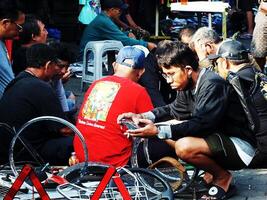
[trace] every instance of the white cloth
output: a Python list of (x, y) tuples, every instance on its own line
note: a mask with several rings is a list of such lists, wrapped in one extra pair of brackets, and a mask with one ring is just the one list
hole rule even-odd
[(244, 163), (248, 166), (252, 160), (255, 155), (256, 151), (256, 149), (251, 145), (247, 142), (239, 138), (235, 137), (230, 137), (230, 138), (234, 144), (239, 156)]

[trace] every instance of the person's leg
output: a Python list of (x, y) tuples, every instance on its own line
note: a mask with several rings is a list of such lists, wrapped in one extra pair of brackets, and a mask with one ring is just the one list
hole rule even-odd
[(207, 143), (204, 139), (200, 138), (190, 137), (187, 137), (180, 139), (176, 142), (175, 146), (175, 150), (178, 157), (179, 157), (183, 160), (209, 173), (213, 176), (213, 184), (217, 185), (224, 189), (226, 191), (228, 191), (229, 186), (232, 180), (232, 176), (230, 172), (226, 170), (215, 162), (211, 157), (212, 157), (212, 153)]
[(248, 11), (246, 12), (247, 26), (247, 33), (252, 35), (254, 27), (254, 21), (253, 18), (254, 20), (253, 13), (252, 11)]
[(242, 35), (241, 36), (242, 39), (251, 39), (252, 37), (252, 35), (254, 27), (254, 18), (252, 9), (253, 5), (253, 4), (252, 0), (244, 0), (239, 2), (239, 5), (241, 9), (244, 13), (246, 16), (246, 32)]
[(73, 137), (71, 136), (67, 136), (65, 137), (61, 137), (48, 140), (42, 147), (41, 150), (41, 155), (45, 161), (52, 165), (68, 165), (68, 160), (74, 150), (73, 147)]

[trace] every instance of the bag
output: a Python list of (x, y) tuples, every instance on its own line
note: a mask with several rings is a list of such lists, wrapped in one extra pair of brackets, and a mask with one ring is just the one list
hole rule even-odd
[(97, 16), (97, 12), (96, 14), (94, 7), (89, 3), (92, 1), (88, 0), (87, 0), (85, 5), (83, 7), (79, 15), (78, 20), (83, 24), (87, 25)]

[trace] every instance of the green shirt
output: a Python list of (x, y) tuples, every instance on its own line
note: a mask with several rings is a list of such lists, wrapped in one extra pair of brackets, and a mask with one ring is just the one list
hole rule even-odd
[(87, 26), (84, 31), (81, 39), (80, 48), (80, 58), (82, 58), (83, 52), (85, 47), (88, 42), (93, 41), (112, 40), (116, 40), (121, 41), (124, 46), (141, 45), (147, 47), (147, 42), (142, 40), (137, 40), (129, 37), (122, 32), (117, 25), (113, 22), (111, 18), (107, 16), (104, 12), (102, 12), (89, 24)]

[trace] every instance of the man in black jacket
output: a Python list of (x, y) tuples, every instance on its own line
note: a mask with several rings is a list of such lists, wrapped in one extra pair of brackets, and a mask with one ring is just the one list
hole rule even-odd
[(218, 65), (219, 75), (228, 80), (229, 82), (237, 92), (239, 94), (239, 98), (248, 119), (250, 128), (253, 132), (256, 137), (257, 143), (257, 151), (256, 155), (253, 160), (250, 164), (250, 166), (255, 167), (266, 167), (267, 155), (267, 102), (261, 90), (260, 82), (259, 80), (255, 81), (255, 74), (259, 72), (250, 64), (248, 53), (245, 48), (240, 42), (233, 40), (227, 40), (223, 42), (218, 51), (217, 54), (208, 56), (212, 59), (216, 59), (217, 65)]
[[(226, 169), (240, 169), (248, 165), (251, 161), (255, 153), (255, 138), (251, 135), (244, 112), (237, 96), (225, 81), (213, 72), (205, 68), (199, 70), (196, 56), (189, 47), (179, 42), (164, 41), (158, 44), (158, 48), (156, 54), (158, 63), (161, 67), (164, 75), (172, 88), (178, 91), (176, 100), (172, 103), (162, 107), (156, 108), (150, 112), (137, 115), (132, 113), (126, 113), (119, 116), (118, 121), (122, 118), (132, 118), (138, 124), (144, 124), (141, 128), (134, 130), (128, 130), (126, 134), (136, 137), (145, 137), (156, 136), (161, 139), (164, 139), (175, 148), (177, 156), (189, 163), (207, 172), (213, 176), (212, 185), (208, 193), (201, 198), (204, 199), (209, 199), (213, 197), (220, 199), (224, 198), (231, 193), (230, 184), (232, 180), (232, 174)], [(168, 115), (170, 119), (186, 120), (179, 124), (162, 126), (153, 124), (167, 117)], [(249, 151), (238, 151), (245, 146)], [(208, 176), (204, 177), (207, 181)]]

